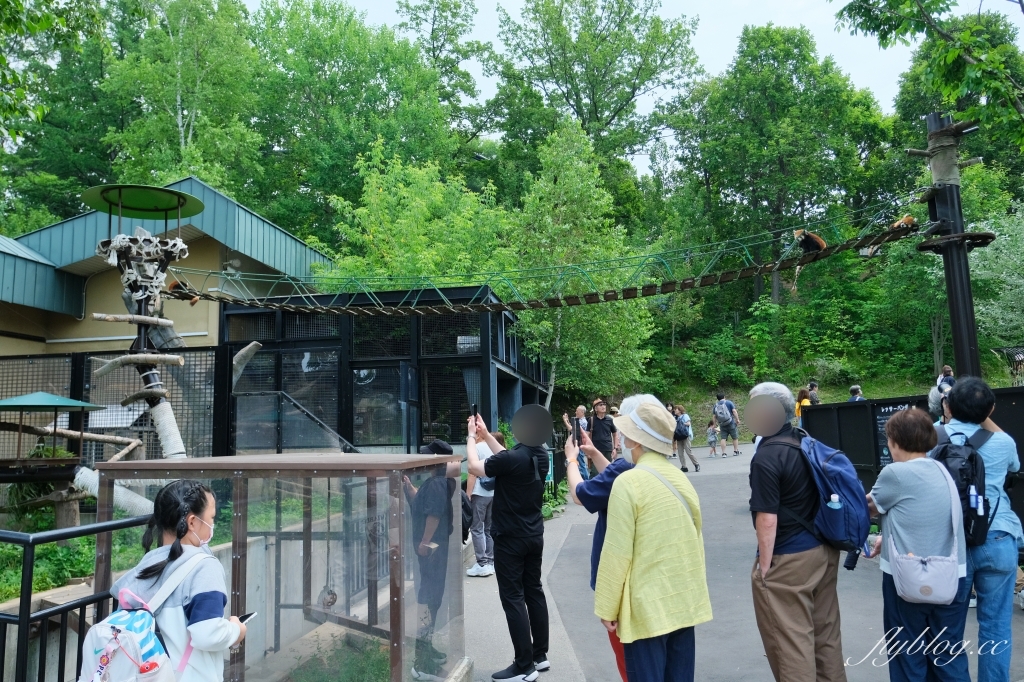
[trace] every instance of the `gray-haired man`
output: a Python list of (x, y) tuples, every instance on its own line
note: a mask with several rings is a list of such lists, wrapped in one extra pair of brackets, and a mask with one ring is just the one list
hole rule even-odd
[(791, 424), (795, 411), (795, 399), (790, 390), (782, 384), (767, 382), (754, 386), (749, 397), (768, 396), (776, 398), (784, 408), (786, 420), (776, 434), (763, 434), (751, 462), (749, 479), (751, 491), (750, 507), (757, 538), (757, 554), (751, 576), (755, 616), (770, 667), (776, 680), (782, 682), (846, 681), (841, 645), (839, 605), (836, 588), (840, 553), (819, 540), (804, 527), (804, 523), (813, 524), (818, 508), (818, 493), (815, 481), (800, 447), (800, 437)]

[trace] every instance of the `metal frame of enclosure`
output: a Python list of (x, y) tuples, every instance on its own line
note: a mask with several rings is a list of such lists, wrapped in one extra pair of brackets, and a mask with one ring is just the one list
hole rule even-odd
[[(458, 456), (331, 454), (253, 455), (219, 458), (99, 463), (98, 519), (101, 523), (112, 519), (114, 486), (159, 479), (229, 480), (231, 485), (232, 534), (229, 573), (229, 612), (236, 616), (256, 609), (264, 619), (262, 631), (252, 629), (240, 648), (232, 651), (226, 679), (235, 682), (258, 678), (295, 657), (288, 649), (300, 637), (309, 639), (317, 627), (326, 623), (388, 643), (392, 682), (404, 681), (414, 658), (409, 646), (419, 645), (409, 609), (417, 602), (415, 592), (422, 580), (414, 566), (409, 527), (411, 514), (403, 479), (424, 480), (449, 462), (460, 461)], [(342, 533), (331, 530), (330, 516), (351, 516), (348, 506), (337, 515), (329, 501), (324, 515), (322, 485), (336, 479), (366, 481), (366, 516), (383, 512), (383, 524), (359, 538), (367, 550), (357, 558), (366, 562), (365, 608), (357, 618), (346, 603), (322, 608), (314, 598), (323, 573), (330, 570), (330, 546)], [(453, 506), (454, 531), (449, 544), (445, 621), (452, 669), (444, 672), (451, 676), (464, 661), (464, 646), (461, 547), (461, 517)], [(105, 595), (112, 583), (111, 566), (112, 536), (110, 532), (97, 534), (94, 592)], [(378, 604), (378, 584), (377, 543), (387, 542), (388, 607)], [(295, 501), (301, 501), (301, 516), (293, 529), (282, 518), (282, 488), (295, 491)], [(281, 563), (295, 560), (297, 548), (301, 569), (297, 576)], [(105, 616), (107, 602), (97, 596), (97, 621)], [(273, 515), (254, 513), (252, 502), (258, 499)], [(272, 493), (262, 498), (252, 488), (261, 485)], [(289, 619), (288, 613), (301, 614), (301, 623)], [(256, 575), (264, 576), (258, 585), (251, 584)], [(462, 504), (457, 494), (451, 504)], [(246, 642), (253, 649), (247, 657)], [(326, 548), (327, 568), (322, 564)]]
[[(508, 422), (522, 404), (543, 403), (547, 395), (548, 371), (540, 359), (531, 359), (514, 332), (516, 319), (512, 313), (450, 312), (439, 314), (355, 315), (352, 308), (394, 305), (414, 297), (419, 305), (458, 305), (481, 300), (479, 286), (420, 291), (309, 297), (338, 305), (338, 314), (262, 309), (236, 304), (222, 305), (221, 346), (229, 357), (253, 340), (264, 346), (248, 365), (233, 392), (231, 410), (236, 416), (229, 431), (217, 435), (214, 451), (240, 454), (261, 452), (252, 441), (265, 444), (277, 437), (277, 452), (292, 449), (304, 434), (292, 434), (259, 418), (246, 419), (245, 415), (270, 414), (274, 400), (291, 400), (307, 407), (316, 402), (313, 417), (362, 452), (415, 452), (418, 446), (437, 438), (456, 444), (466, 442), (465, 417), (474, 403), (494, 429), (500, 421)], [(491, 293), (485, 300), (499, 300)], [(314, 402), (303, 397), (316, 394)]]

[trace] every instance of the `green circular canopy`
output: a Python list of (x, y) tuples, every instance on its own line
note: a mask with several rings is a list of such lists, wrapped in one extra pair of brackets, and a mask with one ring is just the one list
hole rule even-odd
[(89, 188), (81, 196), (82, 202), (91, 208), (102, 212), (129, 218), (143, 219), (178, 218), (186, 218), (194, 216), (202, 212), (204, 208), (203, 202), (195, 196), (183, 192), (155, 186), (122, 184), (123, 185), (102, 185)]

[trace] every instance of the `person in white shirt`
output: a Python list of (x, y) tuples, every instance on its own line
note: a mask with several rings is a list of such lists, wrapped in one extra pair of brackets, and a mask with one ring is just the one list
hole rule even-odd
[[(481, 478), (469, 473), (467, 480), (467, 490), (470, 491), (473, 514), (471, 533), (477, 562), (465, 572), (468, 577), (487, 577), (495, 575), (493, 540), (491, 536), (492, 510), (494, 496), (493, 479)], [(493, 454), (485, 442), (481, 440), (476, 445), (477, 453), (482, 462)], [(505, 447), (504, 433), (493, 431), (492, 436), (501, 446)]]

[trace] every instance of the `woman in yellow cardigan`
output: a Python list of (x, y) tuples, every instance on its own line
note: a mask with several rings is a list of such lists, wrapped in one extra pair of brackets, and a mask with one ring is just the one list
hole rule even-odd
[(595, 598), (595, 612), (609, 631), (616, 631), (625, 648), (626, 668), (630, 682), (692, 682), (694, 678), (695, 654), (694, 626), (712, 619), (710, 600), (706, 580), (699, 500), (685, 474), (668, 462), (675, 425), (671, 415), (658, 405), (642, 404), (632, 413), (615, 418), (615, 426), (623, 435), (637, 467), (621, 474), (615, 481), (608, 506), (608, 528), (598, 570)]

